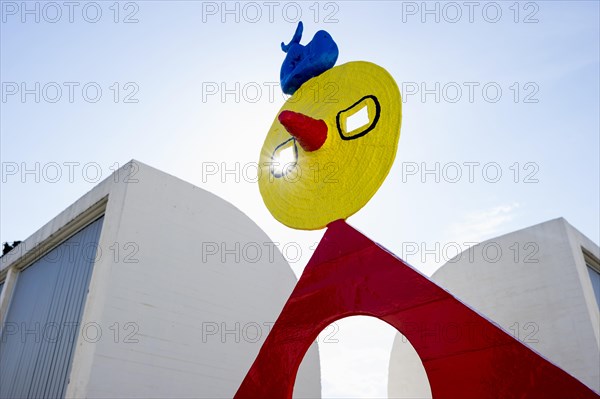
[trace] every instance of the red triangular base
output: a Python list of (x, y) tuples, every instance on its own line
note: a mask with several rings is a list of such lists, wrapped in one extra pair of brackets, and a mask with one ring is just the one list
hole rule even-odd
[[(423, 362), (434, 398), (598, 398), (599, 396), (576, 379), (525, 346), (399, 259), (342, 221), (337, 221), (330, 225), (262, 347), (256, 359), (237, 392), (234, 398), (291, 398), (297, 372), (305, 353), (321, 331), (336, 320), (353, 315), (369, 315), (386, 321), (408, 338)], [(439, 337), (440, 326), (453, 326), (458, 333)]]

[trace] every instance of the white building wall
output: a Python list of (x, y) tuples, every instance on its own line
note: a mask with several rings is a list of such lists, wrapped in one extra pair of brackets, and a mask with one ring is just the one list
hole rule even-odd
[[(600, 391), (600, 371), (599, 312), (581, 250), (582, 246), (599, 258), (599, 248), (571, 226), (564, 219), (559, 218), (478, 244), (448, 262), (432, 276), (432, 280), (462, 301), (496, 323), (509, 333), (596, 391)], [(408, 342), (404, 343), (398, 334), (393, 347), (390, 364), (389, 387), (389, 397), (423, 397), (423, 389), (430, 394), (428, 387), (416, 386), (412, 382), (424, 378), (424, 370), (419, 360), (409, 356), (414, 350)]]
[[(46, 241), (96, 203), (106, 198), (104, 223), (82, 320), (82, 329), (77, 340), (67, 397), (110, 398), (141, 397), (232, 397), (249, 368), (294, 286), (296, 279), (290, 267), (262, 230), (244, 214), (227, 202), (201, 189), (133, 160), (136, 174), (130, 175), (127, 164), (25, 241), (27, 249)], [(295, 397), (320, 397), (320, 373), (318, 351), (315, 343), (308, 352), (299, 371), (295, 391)], [(17, 251), (4, 261), (0, 273), (10, 269), (26, 255)]]

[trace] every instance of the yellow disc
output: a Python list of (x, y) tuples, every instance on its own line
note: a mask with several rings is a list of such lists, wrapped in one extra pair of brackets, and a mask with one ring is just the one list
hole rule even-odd
[(288, 133), (276, 116), (263, 145), (259, 162), (260, 167), (259, 188), (265, 204), (274, 217), (282, 223), (292, 228), (310, 230), (321, 229), (334, 220), (347, 218), (364, 206), (381, 185), (393, 164), (400, 134), (401, 114), (401, 99), (399, 90), (394, 80), (386, 70), (372, 63), (359, 61), (337, 66), (307, 81), (288, 99), (279, 112), (286, 110), (297, 112), (325, 122), (327, 126), (327, 139), (319, 149), (312, 151), (305, 151), (297, 140)]

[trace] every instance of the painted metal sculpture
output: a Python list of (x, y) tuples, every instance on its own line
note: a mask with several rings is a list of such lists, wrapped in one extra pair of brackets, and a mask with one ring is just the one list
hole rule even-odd
[[(458, 300), (407, 264), (347, 224), (344, 220), (363, 207), (381, 185), (393, 163), (400, 134), (401, 112), (400, 92), (394, 80), (383, 68), (368, 62), (350, 62), (313, 75), (318, 58), (313, 53), (302, 67), (309, 71), (305, 74), (294, 68), (294, 76), (305, 76), (305, 80), (282, 107), (267, 136), (260, 157), (262, 172), (259, 187), (265, 203), (274, 217), (288, 226), (299, 229), (319, 229), (327, 226), (327, 230), (236, 394), (235, 398), (291, 398), (297, 372), (305, 353), (321, 331), (336, 320), (353, 315), (367, 315), (383, 319), (408, 338), (420, 357), (428, 377), (434, 398), (599, 398), (592, 390), (515, 339), (509, 334)], [(460, 336), (453, 340), (431, 340), (424, 332), (441, 323), (463, 326), (476, 334)], [(290, 46), (282, 72), (289, 69), (288, 58), (301, 33), (301, 24)], [(361, 123), (351, 125), (350, 120), (361, 113), (365, 116)], [(336, 172), (333, 177), (326, 175), (327, 165)]]
[(306, 81), (320, 74), (334, 66), (338, 56), (338, 49), (336, 44), (330, 35), (325, 31), (318, 31), (310, 42), (306, 46), (300, 45), (303, 29), (303, 25), (300, 21), (292, 39), (288, 45), (281, 44), (282, 49), (287, 55), (282, 65), (280, 77), (282, 89), (284, 93), (291, 95)]

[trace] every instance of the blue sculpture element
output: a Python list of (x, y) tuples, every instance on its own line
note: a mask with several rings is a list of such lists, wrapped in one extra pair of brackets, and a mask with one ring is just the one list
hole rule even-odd
[(281, 48), (287, 55), (282, 65), (280, 76), (282, 89), (284, 93), (291, 95), (305, 82), (313, 77), (317, 76), (334, 66), (339, 53), (338, 48), (332, 37), (325, 31), (321, 30), (316, 33), (311, 41), (306, 46), (300, 45), (303, 29), (303, 23), (300, 21), (293, 37), (289, 44), (285, 45), (282, 41)]

